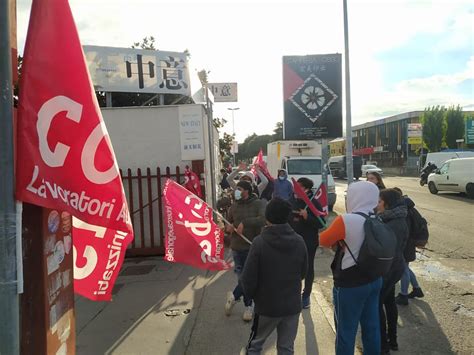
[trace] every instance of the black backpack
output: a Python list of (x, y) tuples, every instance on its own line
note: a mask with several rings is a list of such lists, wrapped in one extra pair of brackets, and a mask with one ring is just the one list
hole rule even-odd
[(408, 209), (408, 218), (407, 216), (409, 227), (409, 238), (413, 240), (415, 247), (423, 247), (427, 244), (429, 236), (428, 225), (426, 219), (422, 217), (418, 210), (414, 207)]
[(390, 269), (396, 254), (397, 244), (396, 236), (392, 229), (376, 216), (372, 215), (371, 216), (357, 212), (357, 214), (365, 218), (364, 228), (365, 238), (361, 246), (358, 258), (356, 260), (353, 254), (347, 246), (346, 247), (361, 271), (370, 276), (377, 277), (386, 275)]

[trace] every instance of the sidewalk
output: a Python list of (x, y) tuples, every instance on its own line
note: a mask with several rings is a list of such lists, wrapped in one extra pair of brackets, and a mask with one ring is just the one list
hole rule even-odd
[[(138, 259), (129, 259), (125, 262), (115, 288), (113, 301), (109, 303), (96, 303), (80, 297), (76, 298), (77, 353), (86, 355), (109, 354), (239, 354), (247, 342), (250, 332), (251, 323), (245, 323), (242, 319), (243, 306), (241, 302), (235, 306), (233, 314), (229, 317), (224, 316), (225, 294), (235, 286), (236, 278), (232, 271), (215, 273), (166, 262), (160, 257)], [(295, 354), (334, 354), (334, 332), (332, 308), (325, 298), (316, 278), (313, 290), (311, 309), (302, 311), (295, 348)], [(264, 354), (276, 354), (275, 343), (277, 338), (274, 336), (267, 342)]]

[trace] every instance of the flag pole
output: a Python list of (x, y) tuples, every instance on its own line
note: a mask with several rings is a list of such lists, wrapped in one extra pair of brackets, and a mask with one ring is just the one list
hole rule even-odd
[[(233, 228), (237, 235), (238, 235), (245, 241), (249, 244), (252, 245), (252, 242), (247, 238), (243, 235), (237, 232), (236, 228), (234, 226)], [(220, 217), (224, 222), (232, 226), (233, 226), (233, 224), (229, 222), (226, 218), (222, 217), (224, 216), (218, 212), (214, 210), (214, 213)]]

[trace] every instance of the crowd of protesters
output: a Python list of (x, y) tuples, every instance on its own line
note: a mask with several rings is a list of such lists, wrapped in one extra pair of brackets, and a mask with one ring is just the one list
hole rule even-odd
[[(369, 173), (366, 181), (355, 182), (349, 185), (346, 198), (346, 213), (336, 217), (324, 231), (319, 233), (326, 225), (324, 218), (313, 213), (308, 201), (319, 211), (324, 210), (315, 198), (316, 189), (313, 181), (305, 177), (299, 178), (296, 183), (307, 198), (295, 194), (293, 183), (289, 181), (285, 170), (277, 170), (275, 180), (262, 168), (254, 165), (251, 171), (244, 165), (231, 172), (222, 170), (221, 188), (233, 191), (233, 202), (227, 213), (229, 224), (226, 228), (230, 242), (237, 278), (235, 288), (226, 295), (225, 314), (229, 316), (237, 302), (242, 299), (245, 307), (242, 317), (245, 322), (253, 321), (251, 335), (246, 349), (248, 354), (260, 354), (266, 339), (276, 330), (278, 354), (293, 354), (300, 312), (311, 307), (311, 293), (314, 280), (314, 261), (318, 245), (335, 250), (335, 255), (331, 267), (334, 281), (333, 298), (336, 328), (336, 354), (353, 354), (358, 326), (362, 329), (363, 354), (386, 354), (398, 350), (397, 330), (398, 316), (397, 305), (408, 305), (408, 298), (423, 297), (423, 293), (409, 263), (416, 259), (415, 249), (417, 245), (411, 237), (413, 227), (410, 219), (415, 203), (397, 188), (386, 188), (382, 178), (378, 173)], [(366, 219), (375, 217), (393, 233), (395, 251), (390, 266), (382, 275), (365, 272), (357, 261), (366, 237)], [(396, 284), (401, 281), (400, 293), (395, 297)], [(410, 282), (414, 290), (408, 293)]]

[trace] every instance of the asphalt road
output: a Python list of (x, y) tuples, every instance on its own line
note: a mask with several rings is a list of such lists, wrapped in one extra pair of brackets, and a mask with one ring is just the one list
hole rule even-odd
[[(421, 187), (416, 178), (400, 177), (388, 177), (384, 179), (386, 187), (398, 187), (415, 202), (417, 208), (429, 223), (430, 238), (426, 249), (418, 251), (417, 260), (410, 264), (416, 274), (425, 294), (424, 298), (410, 301), (409, 306), (399, 306), (399, 341), (401, 354), (474, 354), (474, 339), (472, 335), (474, 324), (474, 201), (455, 193), (441, 193), (432, 196), (427, 187)], [(332, 282), (328, 264), (332, 258), (331, 252), (326, 250), (319, 253), (319, 258), (316, 262), (318, 281), (327, 299), (331, 300)], [(337, 214), (345, 212), (344, 195), (348, 183), (343, 180), (336, 180), (337, 202), (334, 209)]]

